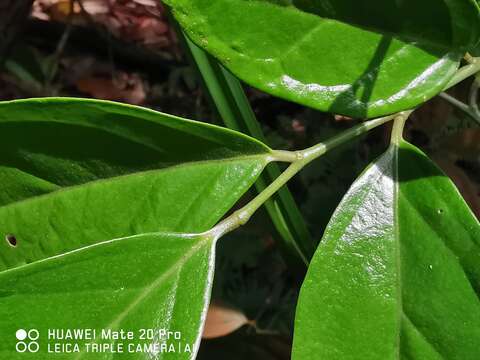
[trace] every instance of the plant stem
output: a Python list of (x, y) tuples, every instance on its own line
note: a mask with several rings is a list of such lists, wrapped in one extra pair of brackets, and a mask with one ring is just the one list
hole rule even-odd
[(469, 103), (472, 117), (480, 124), (480, 110), (478, 104), (478, 96), (479, 92), (480, 82), (479, 74), (477, 74), (473, 82), (470, 90), (469, 99)]
[(225, 234), (232, 231), (247, 222), (256, 210), (260, 207), (278, 190), (284, 185), (299, 171), (307, 164), (303, 158), (302, 160), (294, 162), (268, 186), (244, 207), (236, 211), (231, 215), (222, 221), (209, 231), (216, 240)]
[(405, 124), (413, 110), (409, 111), (407, 111), (395, 118), (392, 131), (391, 138), (391, 144), (399, 145), (400, 143), (403, 139), (403, 133), (405, 125)]
[(326, 141), (299, 152), (300, 158), (305, 158), (309, 160), (309, 162), (323, 155), (330, 150), (348, 142), (358, 136), (366, 133), (373, 129), (390, 121), (399, 116), (403, 116), (405, 112), (391, 115), (367, 121), (357, 125)]
[(350, 141), (354, 138), (388, 122), (396, 118), (402, 118), (407, 117), (412, 111), (408, 111), (372, 120), (366, 121), (326, 141), (301, 151), (294, 152), (296, 158), (287, 169), (259, 194), (245, 206), (238, 210), (211, 229), (208, 233), (216, 239), (246, 223), (259, 207), (266, 201), (279, 189), (308, 164), (317, 158), (323, 155), (332, 149)]
[(468, 115), (480, 125), (480, 110), (477, 104), (478, 100), (478, 95), (479, 87), (478, 78), (472, 84), (469, 96), (469, 105), (444, 92), (440, 93), (439, 96), (451, 104), (464, 112)]
[(468, 65), (464, 66), (458, 70), (454, 76), (452, 78), (447, 84), (444, 89), (445, 90), (446, 90), (456, 85), (467, 78), (480, 72), (480, 58), (476, 57), (471, 59), (472, 62)]
[(459, 109), (465, 112), (470, 115), (471, 115), (470, 108), (468, 105), (452, 96), (447, 93), (443, 92), (439, 94), (439, 96), (453, 105)]
[[(470, 94), (470, 106), (444, 92), (438, 95), (472, 117), (476, 122), (480, 124), (480, 112), (477, 105), (478, 97), (478, 88), (479, 86), (478, 79), (477, 76), (472, 85), (472, 88)], [(469, 64), (459, 69), (445, 87), (444, 91), (456, 85), (470, 76), (477, 75), (480, 73), (480, 57), (472, 57), (468, 52), (464, 58)]]
[(467, 52), (464, 57), (464, 60), (469, 63), (472, 64), (476, 61), (474, 57), (469, 53)]

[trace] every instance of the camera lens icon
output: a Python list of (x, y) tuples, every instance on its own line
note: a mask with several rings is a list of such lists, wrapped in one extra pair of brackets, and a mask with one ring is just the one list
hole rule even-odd
[(16, 351), (20, 353), (28, 352), (32, 353), (36, 353), (39, 349), (39, 343), (36, 341), (39, 337), (39, 331), (35, 329), (26, 330), (24, 329), (18, 329), (15, 334), (16, 338), (18, 341), (16, 345)]

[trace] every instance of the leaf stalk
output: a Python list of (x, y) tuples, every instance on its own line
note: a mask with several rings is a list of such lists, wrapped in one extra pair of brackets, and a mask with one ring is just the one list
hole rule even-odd
[(410, 110), (399, 114), (396, 118), (395, 116), (391, 137), (391, 144), (399, 145), (403, 139), (403, 133), (405, 125), (406, 122), (413, 111), (414, 110)]

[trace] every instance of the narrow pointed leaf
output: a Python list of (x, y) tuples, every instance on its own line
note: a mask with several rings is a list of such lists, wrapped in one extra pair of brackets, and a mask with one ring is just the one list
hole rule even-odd
[(400, 146), (392, 145), (388, 151), (366, 170), (354, 184), (335, 212), (312, 262), (302, 288), (297, 309), (293, 355), (293, 359), (308, 359), (313, 353), (317, 358), (351, 360), (428, 359), (477, 359), (480, 355), (478, 344), (480, 337), (480, 225), (450, 180), (422, 153), (408, 143), (402, 142)]
[(454, 72), (465, 50), (473, 48), (479, 39), (480, 25), (478, 6), (474, 0), (425, 0), (421, 1), (369, 0), (316, 1), (312, 0), (283, 1), (261, 0), (165, 0), (184, 29), (194, 41), (216, 57), (237, 76), (251, 85), (277, 96), (325, 111), (360, 117), (373, 117), (414, 107), (440, 92)]

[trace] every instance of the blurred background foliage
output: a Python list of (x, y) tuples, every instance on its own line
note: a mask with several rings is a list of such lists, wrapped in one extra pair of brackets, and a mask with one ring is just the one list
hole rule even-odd
[[(51, 96), (78, 96), (126, 102), (189, 118), (219, 124), (223, 124), (211, 108), (196, 72), (188, 63), (162, 4), (155, 0), (0, 0), (0, 100), (8, 100), (20, 98)], [(262, 210), (245, 226), (219, 242), (213, 298), (205, 331), (205, 338), (200, 350), (199, 359), (289, 359), (296, 299), (306, 269), (289, 267), (278, 247), (278, 236), (266, 212)], [(480, 217), (480, 129), (474, 121), (438, 97), (422, 106), (407, 124), (406, 138), (427, 152), (454, 181), (476, 215)], [(383, 152), (389, 141), (389, 129), (387, 125), (332, 152), (309, 166), (288, 185), (314, 238), (318, 242), (332, 213), (346, 191), (365, 166)], [(349, 128), (360, 120), (325, 114), (275, 98), (245, 86), (245, 91), (270, 147), (289, 150), (305, 148)], [(457, 98), (466, 99), (470, 85), (468, 81), (449, 91)], [(243, 198), (242, 204), (253, 196), (253, 192)]]

